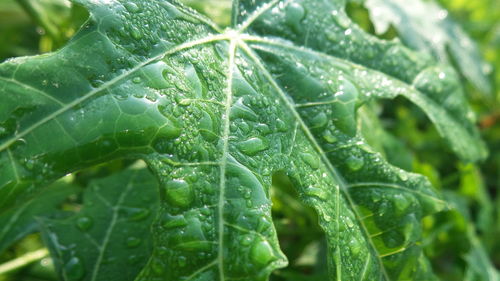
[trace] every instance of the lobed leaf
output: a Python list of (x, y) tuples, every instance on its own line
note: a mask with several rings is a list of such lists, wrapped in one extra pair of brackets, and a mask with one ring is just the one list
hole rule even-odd
[[(277, 1), (233, 1), (233, 27), (224, 32), (202, 16), (174, 1), (154, 0), (79, 0), (91, 13), (90, 19), (66, 47), (52, 54), (14, 59), (0, 65), (0, 178), (0, 210), (28, 196), (40, 187), (66, 174), (91, 165), (123, 157), (144, 159), (160, 183), (160, 207), (153, 225), (153, 256), (135, 280), (266, 280), (273, 270), (286, 266), (287, 261), (280, 249), (271, 215), (270, 189), (273, 173), (286, 173), (304, 201), (315, 209), (327, 238), (331, 280), (383, 280), (402, 279), (431, 280), (435, 278), (420, 246), (420, 218), (447, 207), (425, 178), (391, 166), (369, 147), (357, 131), (355, 110), (370, 99), (403, 96), (422, 108), (457, 154), (467, 160), (483, 159), (486, 154), (456, 75), (451, 68), (435, 63), (430, 57), (410, 51), (398, 43), (381, 41), (365, 33), (350, 21), (344, 11), (344, 1), (291, 0)], [(70, 262), (80, 257), (72, 249), (61, 258)]]
[(399, 31), (399, 35), (405, 43), (412, 48), (431, 53), (441, 61), (446, 62), (450, 60), (449, 52), (452, 58), (464, 76), (478, 89), (485, 93), (490, 94), (492, 93), (491, 83), (488, 76), (491, 71), (491, 67), (483, 60), (477, 46), (462, 29), (462, 28), (449, 17), (448, 12), (433, 1), (425, 1), (419, 0), (410, 2), (402, 0), (365, 0), (364, 4), (368, 9), (372, 21), (375, 27), (376, 33), (381, 34), (385, 33), (391, 24)]

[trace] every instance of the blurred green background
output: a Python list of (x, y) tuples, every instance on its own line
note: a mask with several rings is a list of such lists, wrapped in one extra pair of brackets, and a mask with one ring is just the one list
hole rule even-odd
[[(368, 110), (360, 115), (366, 117), (376, 111), (381, 121), (379, 125), (388, 132), (379, 145), (381, 151), (389, 143), (392, 148), (384, 152), (390, 162), (405, 169), (421, 173), (429, 177), (434, 186), (442, 191), (455, 208), (425, 219), (423, 245), (437, 275), (444, 280), (487, 280), (485, 272), (500, 268), (500, 64), (500, 0), (437, 0), (450, 12), (450, 16), (477, 42), (485, 59), (492, 69), (490, 77), (495, 93), (489, 96), (479, 92), (470, 84), (464, 85), (478, 116), (478, 125), (490, 151), (490, 157), (482, 163), (476, 164), (461, 163), (449, 150), (423, 114), (404, 100), (399, 100), (367, 105)], [(32, 55), (53, 51), (63, 46), (86, 20), (88, 15), (84, 9), (65, 0), (0, 0), (0, 62), (12, 57)], [(290, 262), (290, 266), (273, 274), (272, 279), (276, 281), (326, 280), (326, 267), (323, 250), (325, 246), (315, 213), (301, 204), (285, 176), (275, 175), (273, 195), (273, 209), (275, 222), (280, 238), (280, 243)], [(29, 265), (0, 276), (0, 281), (58, 280), (49, 258), (43, 258)], [(225, 27), (229, 24), (231, 4), (229, 0), (182, 0), (187, 4), (207, 15), (220, 25)], [(33, 234), (22, 240), (6, 252), (0, 255), (0, 264), (43, 247), (39, 235)], [(118, 161), (78, 173), (71, 179), (83, 189), (89, 180), (123, 169), (128, 163)], [(353, 0), (348, 7), (349, 14), (366, 30), (373, 32), (373, 27), (368, 18), (367, 11)], [(81, 199), (76, 195), (63, 206), (68, 209), (78, 208)], [(384, 34), (389, 38), (398, 34)], [(374, 140), (371, 145), (378, 147)]]

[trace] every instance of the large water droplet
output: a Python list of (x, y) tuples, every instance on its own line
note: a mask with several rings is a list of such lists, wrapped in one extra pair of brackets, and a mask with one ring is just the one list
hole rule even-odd
[(324, 140), (329, 143), (334, 143), (338, 140), (336, 136), (334, 135), (333, 134), (329, 129), (328, 131), (324, 132), (323, 137)]
[(403, 170), (400, 170), (396, 173), (398, 173), (398, 177), (403, 181), (407, 181), (408, 179), (408, 174), (407, 172)]
[(134, 39), (139, 40), (143, 38), (143, 36), (140, 31), (140, 30), (135, 27), (131, 27), (130, 34)]
[(346, 161), (346, 163), (348, 167), (351, 171), (357, 171), (361, 169), (364, 165), (364, 161), (362, 158), (354, 156), (350, 156)]
[(268, 264), (272, 261), (276, 259), (273, 249), (269, 242), (265, 240), (261, 240), (259, 241), (253, 245), (250, 251), (250, 257), (252, 261), (252, 262), (261, 267), (262, 267)]
[(168, 202), (174, 206), (183, 208), (187, 207), (192, 203), (194, 195), (191, 185), (185, 181), (181, 179), (175, 179), (177, 180), (172, 180), (166, 183), (164, 188), (165, 192), (165, 197)]
[(86, 231), (90, 229), (93, 224), (93, 220), (90, 217), (84, 216), (82, 217), (81, 217), (76, 220), (76, 224), (79, 229), (83, 231)]
[(250, 156), (252, 156), (262, 151), (267, 149), (270, 145), (266, 141), (260, 138), (256, 137), (254, 137), (242, 142), (238, 143), (238, 148), (244, 153)]
[(300, 155), (303, 161), (312, 168), (314, 169), (318, 169), (320, 165), (320, 162), (319, 157), (310, 153), (301, 153)]
[(253, 241), (254, 240), (252, 236), (248, 235), (246, 235), (241, 238), (240, 243), (243, 246), (249, 246)]
[(85, 274), (85, 270), (82, 262), (80, 258), (76, 257), (73, 257), (68, 260), (64, 266), (64, 269), (67, 280), (72, 281), (77, 281), (81, 280), (84, 276)]
[(311, 121), (311, 124), (313, 128), (321, 128), (328, 124), (328, 118), (325, 112), (321, 112), (315, 116)]
[(134, 237), (128, 237), (125, 242), (126, 246), (130, 248), (134, 248), (140, 245), (142, 241), (140, 238)]
[(126, 216), (128, 220), (134, 221), (138, 221), (146, 219), (150, 214), (150, 210), (146, 208), (140, 208), (126, 207), (122, 207), (120, 210), (122, 214)]
[(306, 189), (305, 192), (308, 196), (313, 196), (318, 198), (322, 200), (326, 200), (328, 197), (328, 193), (324, 190), (320, 188), (310, 187)]
[(300, 31), (301, 23), (301, 22), (305, 15), (305, 9), (300, 3), (294, 2), (292, 3), (286, 7), (286, 23), (291, 26), (294, 30), (295, 31)]
[(202, 118), (199, 121), (200, 135), (201, 133), (202, 137), (208, 141), (213, 141), (218, 139), (218, 135), (214, 132), (214, 124), (212, 116), (208, 113), (204, 111), (202, 114)]
[(128, 12), (129, 11), (131, 13), (135, 13), (139, 11), (140, 9), (135, 3), (131, 2), (126, 2), (124, 5)]
[(198, 98), (203, 98), (204, 96), (204, 92), (206, 92), (206, 90), (201, 81), (195, 68), (192, 64), (189, 64), (185, 66), (184, 70), (187, 80), (188, 83), (193, 90), (194, 96)]

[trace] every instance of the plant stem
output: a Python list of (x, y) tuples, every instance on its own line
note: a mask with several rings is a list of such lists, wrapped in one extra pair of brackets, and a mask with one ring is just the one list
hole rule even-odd
[(24, 255), (13, 260), (7, 262), (3, 264), (0, 264), (0, 276), (9, 272), (23, 267), (31, 263), (44, 258), (44, 257), (48, 256), (49, 251), (45, 248), (44, 248), (28, 253)]

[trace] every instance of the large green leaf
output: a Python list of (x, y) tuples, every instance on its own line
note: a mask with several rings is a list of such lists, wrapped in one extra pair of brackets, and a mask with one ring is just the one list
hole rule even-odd
[(233, 27), (223, 32), (208, 20), (174, 1), (156, 0), (79, 0), (90, 12), (91, 18), (66, 47), (52, 54), (13, 59), (0, 66), (0, 209), (7, 208), (49, 182), (77, 169), (121, 157), (144, 158), (161, 183), (161, 206), (153, 227), (154, 249), (152, 258), (136, 280), (266, 280), (274, 269), (285, 266), (287, 262), (279, 247), (270, 212), (270, 189), (272, 175), (277, 172), (287, 173), (304, 202), (315, 208), (327, 238), (331, 280), (389, 280), (403, 279), (432, 280), (433, 275), (419, 245), (421, 217), (446, 207), (425, 178), (391, 166), (378, 154), (373, 152), (358, 133), (355, 119), (357, 107), (370, 99), (403, 96), (422, 108), (458, 155), (469, 161), (484, 158), (485, 150), (473, 124), (473, 115), (467, 105), (456, 74), (450, 67), (436, 63), (429, 57), (409, 50), (395, 42), (384, 42), (364, 33), (344, 14), (344, 1), (235, 1), (233, 7)]
[(147, 261), (151, 254), (152, 248), (149, 229), (158, 205), (157, 191), (158, 187), (157, 181), (146, 168), (126, 170), (103, 179), (93, 181), (85, 192), (83, 208), (75, 215), (63, 220), (45, 219), (41, 220), (43, 235), (51, 252), (59, 273), (63, 280), (133, 280)]
[(452, 57), (465, 77), (471, 81), (478, 89), (486, 93), (491, 94), (492, 90), (490, 81), (488, 76), (491, 71), (491, 67), (484, 62), (476, 45), (461, 28), (461, 27), (448, 16), (448, 12), (433, 1), (411, 0), (413, 1), (397, 0), (364, 0), (365, 5), (368, 9), (376, 31), (379, 34), (385, 33), (392, 23), (399, 32), (400, 36), (406, 44), (413, 48), (431, 53), (439, 59), (445, 62), (449, 61), (448, 50)]

